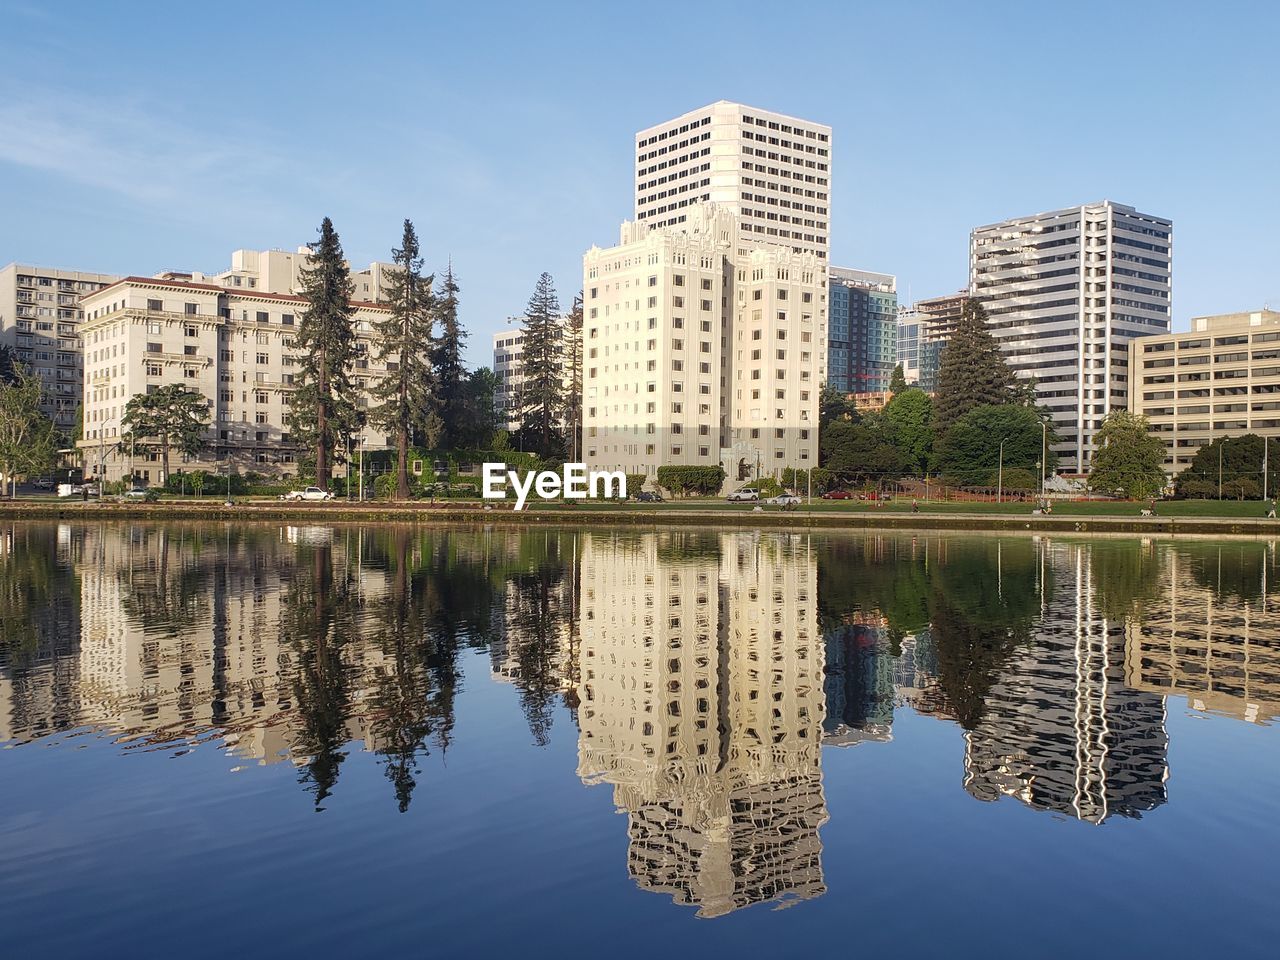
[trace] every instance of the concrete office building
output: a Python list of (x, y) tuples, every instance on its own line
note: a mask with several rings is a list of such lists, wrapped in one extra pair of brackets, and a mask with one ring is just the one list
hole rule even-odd
[(1130, 366), (1138, 382), (1130, 393), (1129, 410), (1148, 419), (1152, 430), (1166, 444), (1165, 470), (1172, 476), (1190, 464), (1199, 448), (1217, 438), (1253, 433), (1266, 437), (1280, 437), (1280, 311), (1265, 310), (1193, 318), (1191, 332), (1150, 337), (1130, 344)]
[(43, 380), (46, 398), (42, 408), (59, 429), (69, 436), (74, 434), (78, 409), (82, 401), (83, 367), (79, 325), (83, 315), (80, 298), (117, 279), (111, 275), (40, 267), (13, 263), (0, 270), (0, 345), (10, 347), (17, 361)]
[(709, 200), (738, 216), (734, 242), (779, 244), (795, 253), (810, 253), (824, 262), (828, 259), (831, 127), (727, 101), (720, 101), (638, 132), (635, 138), (635, 221), (656, 227), (676, 227), (687, 223), (693, 204)]
[[(193, 461), (171, 454), (170, 469), (238, 470), (282, 474), (295, 473), (298, 448), (291, 443), (285, 418), (296, 369), (295, 331), (306, 302), (300, 297), (264, 291), (260, 284), (229, 286), (190, 279), (191, 275), (165, 274), (155, 278), (127, 277), (84, 298), (84, 435), (79, 444), (88, 472), (113, 481), (131, 475), (148, 482), (161, 482), (160, 454), (117, 449), (126, 405), (131, 397), (176, 382), (201, 393), (208, 400), (211, 423), (206, 451)], [(388, 308), (372, 303), (355, 303), (354, 319), (359, 347), (353, 377), (359, 407), (369, 407), (372, 384), (387, 371), (373, 350), (374, 322)], [(368, 427), (357, 438), (358, 449), (386, 449), (387, 437)]]
[(1038, 402), (1048, 410), (1057, 436), (1058, 470), (1068, 473), (1087, 473), (1094, 448), (1092, 438), (1110, 409), (1127, 407), (1130, 389), (1129, 344), (1133, 339), (1169, 332), (1171, 315), (1172, 222), (1108, 201), (1007, 220), (973, 229), (970, 242), (970, 294), (981, 299), (990, 318), (990, 329), (1018, 378), (1034, 380)]
[(652, 229), (642, 222), (623, 223), (618, 247), (590, 249), (583, 258), (585, 299), (583, 400), (585, 461), (592, 467), (653, 475), (660, 464), (723, 465), (730, 485), (761, 475), (816, 465), (818, 400), (826, 365), (826, 268), (815, 255), (769, 245), (742, 247), (736, 237), (738, 219), (729, 208), (702, 202), (686, 209), (681, 224)]
[(844, 393), (866, 394), (887, 391), (898, 358), (897, 343), (898, 315), (896, 279), (891, 275), (834, 267), (830, 267), (828, 277), (829, 311), (827, 353), (827, 384)]
[(942, 351), (949, 342), (968, 296), (967, 290), (953, 294), (919, 301), (901, 310), (898, 317), (897, 336), (897, 363), (902, 366), (906, 382), (930, 393), (936, 392)]

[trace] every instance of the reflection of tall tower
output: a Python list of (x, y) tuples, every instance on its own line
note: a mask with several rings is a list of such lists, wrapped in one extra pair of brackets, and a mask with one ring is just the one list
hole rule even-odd
[(985, 699), (983, 718), (966, 734), (965, 789), (978, 799), (994, 800), (1003, 795), (1014, 796), (1033, 807), (1057, 812), (1097, 824), (1112, 816), (1137, 817), (1166, 801), (1167, 745), (1163, 699), (1125, 687), (1121, 627), (1098, 612), (1088, 546), (1069, 545), (1054, 552), (1056, 587), (1054, 599), (1045, 605), (1032, 645), (1017, 648), (999, 672)]
[(825, 658), (824, 681), (825, 700), (824, 743), (833, 746), (846, 746), (868, 741), (891, 741), (895, 691), (894, 660), (889, 651), (884, 618), (879, 615), (859, 614), (853, 619), (824, 635)]
[(1243, 568), (1240, 552), (1248, 550), (1249, 574), (1257, 573), (1257, 597), (1252, 600), (1197, 583), (1187, 559), (1177, 549), (1167, 549), (1167, 562), (1159, 565), (1160, 579), (1154, 594), (1160, 599), (1145, 604), (1143, 616), (1126, 622), (1125, 677), (1129, 686), (1154, 693), (1184, 695), (1192, 709), (1210, 711), (1261, 724), (1280, 718), (1280, 613), (1268, 593), (1267, 575), (1274, 562), (1271, 545), (1236, 544), (1227, 562)]
[(586, 781), (612, 783), (616, 805), (629, 814), (629, 870), (639, 885), (699, 907), (700, 916), (717, 916), (760, 901), (810, 898), (824, 893), (818, 829), (826, 820), (819, 756), (823, 714), (820, 645), (816, 625), (816, 563), (799, 538), (676, 534), (662, 537), (587, 536), (582, 553), (582, 623), (579, 775)]

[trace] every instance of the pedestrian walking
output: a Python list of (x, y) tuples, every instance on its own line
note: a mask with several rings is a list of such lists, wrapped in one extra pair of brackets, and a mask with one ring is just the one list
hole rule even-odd
[(1270, 502), (1270, 507), (1266, 516), (1270, 519), (1276, 519), (1277, 515), (1277, 507), (1276, 500), (1274, 497)]

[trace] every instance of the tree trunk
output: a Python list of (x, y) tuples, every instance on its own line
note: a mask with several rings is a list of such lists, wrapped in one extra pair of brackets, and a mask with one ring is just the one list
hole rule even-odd
[(327, 357), (321, 358), (316, 415), (317, 419), (316, 482), (318, 489), (327, 492), (330, 468), (328, 461), (328, 422), (326, 400), (328, 385), (328, 376)]
[[(406, 357), (409, 330), (406, 330), (399, 358), (399, 410), (400, 414), (397, 435), (398, 468), (396, 500), (407, 501), (410, 495), (409, 488), (407, 455), (408, 451), (409, 414), (408, 405), (408, 367)], [(406, 317), (405, 326), (410, 321)]]
[(161, 486), (167, 485), (169, 474), (170, 459), (169, 440), (169, 436), (167, 431), (161, 433), (162, 456), (161, 473)]

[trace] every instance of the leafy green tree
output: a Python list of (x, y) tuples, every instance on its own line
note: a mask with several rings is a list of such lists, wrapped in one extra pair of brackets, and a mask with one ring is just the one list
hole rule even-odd
[(891, 425), (894, 445), (898, 448), (904, 468), (912, 474), (925, 474), (930, 470), (935, 434), (933, 424), (933, 401), (926, 392), (916, 388), (906, 388), (894, 394), (884, 411), (884, 419)]
[(300, 352), (294, 390), (290, 397), (288, 421), (293, 438), (307, 449), (314, 462), (317, 487), (327, 491), (330, 481), (333, 461), (340, 439), (353, 433), (360, 423), (352, 394), (351, 374), (357, 351), (351, 300), (354, 288), (339, 238), (329, 217), (323, 219), (317, 240), (308, 245), (311, 252), (301, 273), (302, 295), (306, 301), (297, 329), (296, 345)]
[(372, 423), (395, 436), (397, 455), (395, 499), (406, 500), (410, 497), (409, 468), (409, 449), (411, 434), (421, 434), (431, 446), (439, 432), (439, 421), (433, 409), (433, 388), (434, 374), (429, 357), (421, 346), (431, 343), (435, 306), (432, 291), (433, 278), (421, 276), (423, 261), (412, 221), (405, 219), (401, 247), (393, 250), (394, 269), (389, 271), (390, 284), (381, 291), (390, 311), (376, 323), (378, 359), (386, 363), (388, 373), (374, 386), (373, 395), (378, 404), (370, 413)]
[(435, 380), (435, 410), (440, 422), (440, 441), (446, 449), (458, 449), (466, 445), (468, 429), (468, 393), (467, 374), (462, 361), (462, 353), (467, 336), (458, 319), (459, 287), (450, 262), (441, 283), (435, 301), (438, 336), (432, 343), (431, 362)]
[[(1185, 496), (1218, 497), (1220, 483), (1222, 496), (1240, 496), (1240, 489), (1234, 486), (1230, 493), (1225, 487), (1234, 481), (1248, 479), (1256, 486), (1259, 492), (1252, 495), (1275, 496), (1279, 479), (1275, 474), (1280, 465), (1280, 438), (1271, 438), (1265, 442), (1258, 434), (1247, 434), (1236, 437), (1221, 437), (1198, 449), (1191, 463), (1176, 478), (1177, 491)], [(1267, 490), (1263, 492), (1264, 473)]]
[(523, 448), (531, 449), (543, 457), (555, 456), (563, 449), (560, 428), (564, 415), (562, 337), (559, 319), (560, 307), (551, 274), (543, 272), (539, 278), (524, 315), (523, 383), (521, 392), (520, 427)]
[(564, 365), (568, 375), (565, 385), (564, 417), (569, 436), (571, 461), (578, 462), (581, 443), (583, 372), (583, 297), (581, 289), (574, 298), (570, 312), (566, 315), (563, 338)]
[(902, 364), (898, 363), (894, 368), (890, 379), (889, 392), (895, 396), (908, 389)]
[[(1000, 444), (1004, 440), (1003, 464), (1006, 470), (1019, 469), (1034, 471), (1042, 455), (1043, 421), (1034, 408), (1005, 404), (980, 406), (971, 410), (955, 422), (938, 443), (938, 462), (946, 482), (963, 486), (996, 486), (1000, 460)], [(1056, 437), (1050, 429), (1047, 436), (1048, 463), (1041, 466), (1045, 476), (1056, 464), (1056, 456), (1051, 449)]]
[(50, 472), (56, 464), (59, 436), (54, 424), (42, 411), (43, 386), (39, 377), (28, 373), (20, 366), (15, 366), (13, 374), (13, 382), (0, 386), (0, 472), (8, 482), (11, 494), (15, 492), (18, 480)]
[(1166, 479), (1163, 467), (1166, 451), (1164, 443), (1151, 433), (1147, 418), (1117, 409), (1109, 413), (1095, 436), (1097, 451), (1093, 459), (1089, 481), (1090, 489), (1105, 493), (1120, 493), (1131, 499), (1146, 499), (1159, 493), (1165, 487)]
[(823, 465), (840, 484), (859, 484), (900, 478), (905, 470), (900, 452), (883, 430), (861, 423), (836, 421), (821, 432), (820, 443)]
[(848, 395), (827, 384), (821, 391), (819, 406), (819, 419), (820, 429), (828, 424), (840, 421), (858, 421), (860, 417), (852, 399)]
[(936, 394), (933, 410), (935, 428), (940, 436), (945, 434), (956, 421), (976, 407), (1000, 405), (1012, 402), (1013, 375), (988, 327), (987, 314), (980, 302), (973, 298), (966, 300), (952, 337), (941, 352)]
[(126, 404), (119, 447), (125, 450), (155, 451), (161, 455), (161, 485), (167, 484), (170, 473), (170, 454), (174, 450), (188, 457), (194, 457), (206, 448), (210, 420), (208, 400), (202, 393), (188, 389), (184, 384), (167, 384), (150, 393), (135, 394)]

